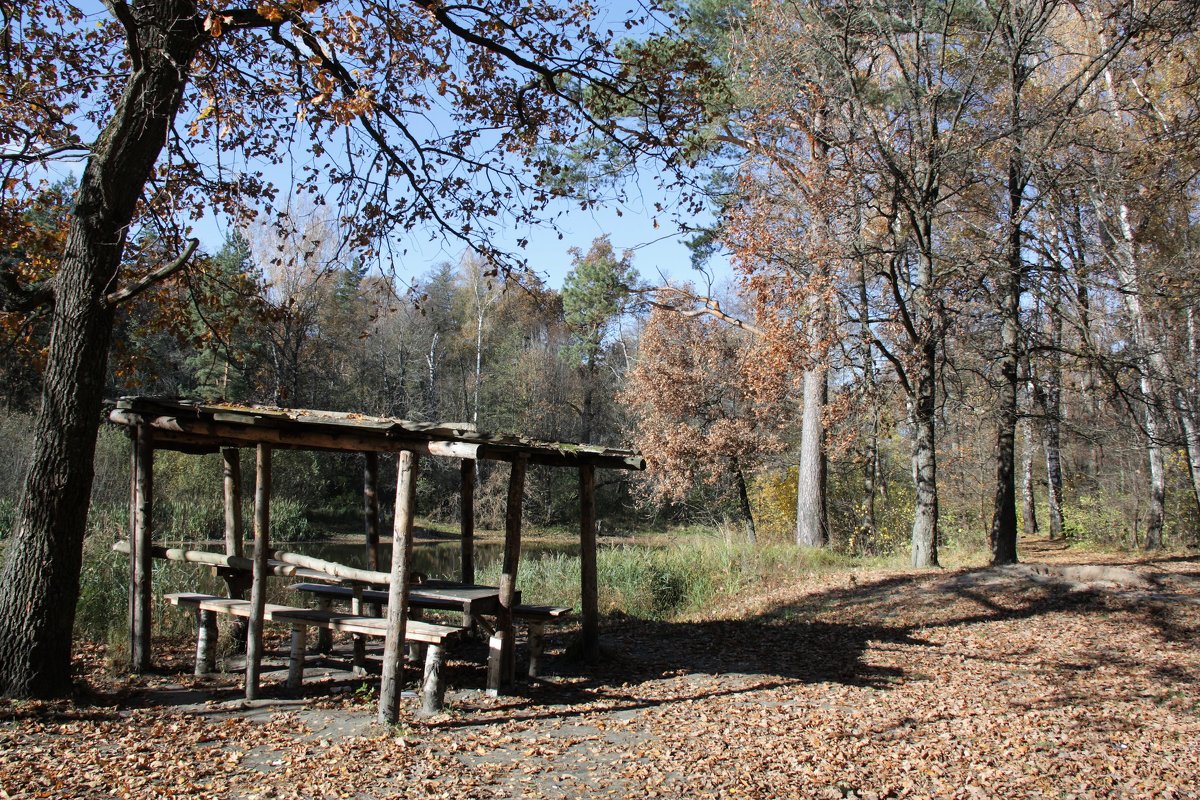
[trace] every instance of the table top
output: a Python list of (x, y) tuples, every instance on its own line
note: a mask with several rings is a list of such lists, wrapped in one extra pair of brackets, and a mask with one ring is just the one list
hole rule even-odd
[[(442, 580), (428, 580), (410, 585), (408, 596), (409, 604), (415, 607), (461, 610), (470, 614), (493, 615), (499, 610), (499, 587), (468, 584)], [(368, 602), (387, 603), (388, 591), (365, 588), (362, 583), (339, 578), (310, 570), (298, 570), (296, 576), (319, 580), (325, 583), (360, 592), (360, 597)], [(519, 602), (519, 592), (515, 600)], [(306, 591), (317, 591), (311, 588)]]

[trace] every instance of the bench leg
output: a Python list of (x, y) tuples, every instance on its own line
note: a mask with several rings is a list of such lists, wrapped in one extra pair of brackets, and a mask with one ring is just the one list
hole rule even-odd
[(503, 672), (502, 656), (503, 648), (504, 631), (496, 631), (489, 639), (489, 648), (487, 690), (489, 696), (495, 697), (500, 694)]
[[(409, 642), (405, 644), (406, 650), (406, 659), (420, 663), (422, 659), (422, 647), (419, 643)], [(408, 620), (421, 620), (423, 617), (423, 610), (419, 608), (414, 608), (409, 610)]]
[[(352, 634), (353, 657), (352, 661), (354, 674), (359, 676), (366, 675), (366, 637), (361, 634)], [(351, 613), (356, 616), (362, 616), (363, 610), (363, 605), (361, 597), (361, 589), (358, 589), (351, 601)]]
[(300, 624), (293, 624), (292, 631), (287, 684), (288, 689), (298, 689), (302, 686), (307, 633), (307, 626)]
[(531, 622), (528, 626), (528, 637), (529, 655), (528, 678), (537, 678), (540, 674), (544, 643), (544, 624), (540, 622)]
[(421, 716), (431, 716), (443, 711), (445, 687), (442, 672), (444, 657), (444, 648), (439, 645), (429, 644), (427, 650), (422, 687), (422, 701)]
[(197, 630), (197, 642), (195, 668), (194, 673), (198, 675), (205, 675), (215, 672), (216, 660), (216, 649), (218, 638), (216, 616), (214, 612), (197, 608), (196, 612)]
[[(325, 628), (321, 628), (318, 633), (316, 649), (319, 654), (329, 654), (332, 650), (332, 630)], [(322, 611), (329, 612), (332, 608), (332, 600), (327, 597), (319, 597), (317, 600), (317, 608)]]

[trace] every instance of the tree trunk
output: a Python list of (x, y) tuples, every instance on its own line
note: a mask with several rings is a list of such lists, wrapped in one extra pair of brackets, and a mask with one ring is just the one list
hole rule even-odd
[(1027, 418), (1022, 421), (1021, 426), (1023, 444), (1022, 457), (1022, 472), (1023, 476), (1022, 487), (1022, 515), (1023, 529), (1026, 536), (1035, 536), (1038, 532), (1038, 524), (1036, 510), (1034, 471), (1034, 451), (1035, 447), (1031, 421)]
[[(1042, 427), (1047, 477), (1047, 507), (1050, 527), (1049, 538), (1055, 540), (1064, 537), (1063, 487), (1060, 432), (1062, 371), (1061, 352), (1063, 326), (1061, 314), (1052, 313), (1051, 326), (1051, 351), (1049, 357), (1049, 367), (1042, 381), (1042, 388), (1034, 393), (1039, 399), (1044, 421)], [(1055, 301), (1056, 308), (1060, 299), (1057, 295)], [(1056, 283), (1056, 295), (1060, 291)]]
[[(1116, 269), (1118, 285), (1132, 329), (1139, 376), (1140, 399), (1144, 407), (1144, 424), (1146, 439), (1150, 503), (1146, 523), (1145, 550), (1161, 547), (1165, 500), (1165, 474), (1161, 440), (1161, 406), (1155, 380), (1167, 374), (1162, 352), (1152, 340), (1152, 332), (1141, 302), (1142, 295), (1136, 252), (1135, 238), (1127, 203), (1122, 199), (1115, 207), (1106, 201), (1102, 202), (1110, 223), (1115, 223), (1116, 231), (1112, 233), (1114, 251), (1112, 257)], [(1116, 127), (1124, 125), (1117, 104), (1111, 67), (1103, 71), (1108, 96), (1105, 106)]]
[(736, 459), (732, 464), (738, 494), (739, 504), (746, 526), (748, 540), (751, 545), (756, 544), (756, 529), (749, 497), (747, 485), (744, 474)]
[(912, 463), (916, 494), (911, 542), (911, 564), (916, 567), (938, 567), (938, 522), (939, 510), (936, 477), (935, 389), (936, 371), (936, 349), (931, 342), (922, 347), (922, 357), (917, 378), (916, 397), (910, 400), (912, 408), (913, 438)]
[[(1008, 172), (1008, 229), (1002, 299), (1000, 305), (1001, 328), (1000, 383), (997, 389), (997, 432), (994, 458), (996, 479), (990, 542), (993, 566), (1017, 562), (1017, 528), (1015, 471), (1016, 431), (1018, 418), (1019, 367), (1021, 359), (1020, 336), (1020, 305), (1023, 265), (1021, 216), (1024, 187), (1018, 141), (1009, 159)], [(1014, 92), (1013, 105), (1019, 104), (1019, 84)], [(1013, 111), (1014, 122), (1019, 122), (1019, 113)]]
[(853, 551), (857, 555), (863, 555), (865, 551), (864, 543), (876, 539), (875, 499), (879, 469), (879, 438), (880, 416), (872, 342), (873, 336), (870, 324), (870, 303), (866, 273), (866, 260), (859, 258), (858, 263), (858, 303), (860, 318), (860, 344), (863, 362), (863, 380), (866, 387), (866, 399), (871, 409), (870, 430), (866, 438), (866, 450), (863, 456), (863, 472), (862, 487), (863, 495), (862, 510)]
[(1180, 422), (1186, 450), (1190, 477), (1197, 508), (1200, 508), (1200, 428), (1197, 424), (1195, 413), (1192, 409), (1189, 398), (1180, 393), (1178, 400)]
[(168, 127), (179, 107), (190, 64), (201, 36), (194, 3), (177, 0), (141, 0), (132, 4), (140, 56), (140, 68), (130, 75), (110, 121), (93, 146), (70, 217), (66, 246), (55, 282), (55, 300), (41, 405), (35, 425), (35, 443), (14, 530), (0, 578), (0, 693), (10, 696), (56, 696), (70, 690), (72, 630), (93, 471), (93, 460), (114, 314), (106, 299), (119, 274), (128, 228), (145, 185), (166, 139)]
[(800, 458), (797, 481), (797, 518), (796, 543), (801, 546), (822, 547), (827, 543), (827, 529), (825, 511), (825, 488), (823, 478), (823, 427), (822, 414), (826, 389), (827, 370), (820, 368), (805, 371), (803, 377), (803, 399)]

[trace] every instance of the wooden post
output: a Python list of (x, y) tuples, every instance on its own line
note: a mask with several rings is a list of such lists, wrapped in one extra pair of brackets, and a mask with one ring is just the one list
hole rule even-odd
[[(243, 556), (243, 524), (241, 498), (240, 450), (236, 448), (221, 448), (223, 462), (225, 549), (227, 555), (239, 557)], [(231, 592), (230, 597), (235, 597)]]
[[(378, 496), (378, 471), (379, 453), (372, 451), (364, 453), (365, 458), (364, 471), (364, 488), (363, 493), (366, 558), (367, 568), (373, 571), (380, 571), (379, 501)], [(382, 617), (382, 608), (380, 603), (369, 603), (365, 612), (374, 617)]]
[(130, 667), (134, 673), (146, 672), (151, 666), (152, 555), (151, 551), (153, 500), (153, 434), (150, 426), (142, 421), (137, 424), (133, 521), (133, 537), (131, 543), (133, 602), (131, 621)]
[(461, 485), (460, 504), (461, 555), (460, 581), (465, 584), (475, 584), (474, 543), (475, 516), (474, 507), (475, 473), (477, 462), (473, 459), (463, 459), (460, 463)]
[[(242, 509), (240, 452), (238, 448), (227, 447), (221, 449), (223, 466), (225, 551), (228, 556), (242, 557), (244, 533)], [(243, 573), (226, 570), (223, 574), (228, 597), (235, 599), (245, 599), (247, 587), (247, 580)], [(247, 627), (244, 619), (235, 616), (229, 626), (229, 634), (238, 652), (245, 652)]]
[(365, 452), (364, 479), (364, 513), (366, 556), (367, 568), (377, 572), (380, 568), (379, 550), (380, 546), (379, 522), (378, 479), (378, 462), (379, 458), (377, 452)]
[(508, 492), (505, 522), (505, 538), (502, 568), (499, 589), (499, 611), (497, 618), (496, 634), (499, 638), (499, 649), (493, 648), (489, 658), (499, 658), (499, 664), (490, 664), (488, 692), (494, 695), (512, 685), (515, 669), (515, 636), (512, 613), (515, 604), (517, 575), (520, 556), (523, 499), (527, 461), (525, 457), (517, 457), (512, 461)]
[(391, 573), (392, 579), (389, 588), (386, 634), (378, 714), (379, 721), (390, 725), (398, 722), (399, 704), (403, 682), (403, 656), (407, 622), (407, 597), (409, 590), (417, 473), (419, 464), (417, 455), (410, 451), (401, 451), (398, 456), (398, 469), (395, 502)]
[(263, 632), (266, 600), (267, 564), (270, 546), (269, 535), (270, 521), (271, 449), (270, 445), (258, 444), (256, 459), (256, 481), (254, 519), (254, 546), (250, 617), (248, 623), (245, 694), (247, 700), (257, 700), (263, 647)]
[(127, 628), (129, 632), (129, 669), (134, 670), (133, 656), (133, 644), (136, 634), (138, 617), (137, 608), (137, 554), (138, 458), (137, 429), (136, 425), (128, 429), (130, 444), (129, 493), (128, 508), (128, 544), (129, 548), (127, 614)]
[(595, 511), (595, 467), (590, 465), (580, 467), (580, 489), (581, 599), (582, 621), (581, 641), (584, 660), (593, 663), (599, 656), (599, 629), (596, 526)]

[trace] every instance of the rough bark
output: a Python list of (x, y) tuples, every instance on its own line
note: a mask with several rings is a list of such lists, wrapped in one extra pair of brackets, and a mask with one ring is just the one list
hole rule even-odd
[(40, 409), (35, 424), (35, 444), (16, 521), (0, 579), (0, 693), (12, 696), (56, 696), (70, 690), (71, 637), (82, 559), (82, 548), (93, 473), (93, 459), (114, 314), (105, 296), (115, 288), (130, 221), (167, 136), (168, 127), (178, 109), (201, 32), (194, 3), (181, 0), (139, 0), (129, 9), (136, 24), (137, 69), (130, 75), (112, 116), (92, 148), (70, 217), (65, 249), (55, 281), (51, 336)]
[(923, 349), (916, 387), (916, 397), (912, 399), (912, 421), (914, 430), (912, 455), (913, 473), (916, 494), (911, 544), (911, 564), (916, 567), (938, 567), (938, 526), (939, 508), (937, 488), (935, 409), (936, 353), (934, 344), (927, 344)]
[(825, 523), (825, 488), (823, 484), (823, 430), (822, 415), (825, 396), (827, 371), (822, 368), (805, 370), (803, 377), (803, 398), (800, 457), (797, 482), (797, 517), (796, 544), (810, 547), (823, 547), (827, 542), (827, 527)]
[[(1016, 431), (1018, 419), (1019, 367), (1021, 359), (1020, 336), (1020, 300), (1022, 292), (1022, 231), (1020, 221), (1025, 183), (1019, 161), (1019, 149), (1015, 149), (1009, 161), (1008, 174), (1008, 231), (1000, 313), (1001, 323), (1000, 382), (997, 388), (997, 428), (994, 458), (996, 481), (990, 541), (992, 566), (1017, 562), (1017, 528), (1015, 471)], [(1014, 92), (1014, 104), (1018, 102), (1019, 92)]]

